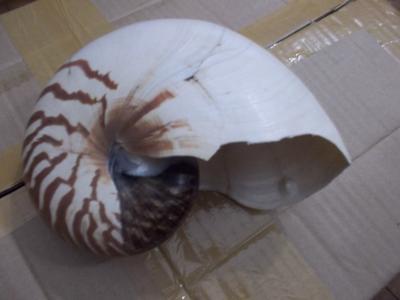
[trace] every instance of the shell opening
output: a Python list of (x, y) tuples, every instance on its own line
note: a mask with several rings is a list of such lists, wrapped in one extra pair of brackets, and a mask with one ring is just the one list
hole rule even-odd
[(109, 160), (109, 171), (118, 191), (118, 195), (120, 200), (122, 229), (125, 251), (132, 254), (142, 252), (157, 246), (169, 238), (182, 222), (190, 209), (198, 189), (198, 183), (199, 177), (196, 159), (185, 157), (153, 158), (137, 155), (132, 155), (116, 144), (111, 148)]
[(325, 186), (350, 164), (344, 155), (335, 144), (319, 136), (303, 135), (272, 142), (255, 144), (235, 143), (225, 145), (208, 161), (199, 161), (200, 177), (200, 190), (217, 191), (227, 195), (244, 206), (256, 209), (269, 210), (295, 203), (306, 198)]
[(162, 173), (168, 166), (173, 164), (178, 159), (174, 158), (153, 158), (140, 155), (133, 155), (124, 150), (119, 144), (114, 144), (111, 148), (109, 156), (109, 168), (114, 172), (122, 173), (128, 176), (139, 177), (156, 176)]

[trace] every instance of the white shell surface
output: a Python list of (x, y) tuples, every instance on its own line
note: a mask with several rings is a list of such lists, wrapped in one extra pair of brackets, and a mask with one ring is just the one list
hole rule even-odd
[[(87, 139), (97, 139), (93, 132), (103, 110), (106, 122), (110, 121), (112, 109), (124, 103), (131, 107), (139, 107), (159, 98), (159, 105), (147, 111), (138, 122), (155, 120), (168, 128), (158, 137), (160, 142), (168, 142), (169, 147), (144, 147), (140, 154), (156, 157), (179, 156), (193, 156), (200, 160), (204, 181), (203, 187), (222, 191), (246, 206), (267, 209), (300, 200), (328, 182), (347, 165), (349, 155), (335, 126), (303, 83), (278, 60), (262, 48), (236, 33), (217, 25), (201, 21), (172, 19), (138, 23), (113, 32), (93, 42), (78, 52), (61, 68), (50, 82), (36, 105), (34, 115), (43, 114), (44, 118), (56, 120), (43, 127), (43, 118), (33, 118), (28, 126), (23, 154), (26, 179), (40, 210), (48, 211), (50, 223), (59, 227), (76, 242), (86, 244), (95, 252), (122, 252), (121, 226), (118, 216), (120, 209), (116, 189), (105, 167), (93, 162), (92, 153), (87, 152)], [(307, 138), (313, 145), (308, 146), (300, 141), (286, 146), (292, 149), (298, 146), (298, 151), (288, 152), (274, 142), (301, 136), (315, 136), (319, 139)], [(300, 179), (308, 177), (305, 162), (312, 166), (313, 174), (308, 181)], [(317, 180), (327, 167), (331, 169), (322, 180)], [(58, 123), (60, 115), (68, 121), (68, 126)], [(314, 146), (326, 141), (329, 145), (321, 148)], [(70, 128), (83, 127), (86, 134)], [(232, 144), (223, 150), (217, 153), (221, 146)], [(331, 154), (326, 155), (317, 149), (324, 149)], [(246, 144), (265, 145), (260, 147), (246, 146)], [(86, 68), (80, 65), (75, 62), (85, 62)], [(277, 148), (280, 155), (271, 155)], [(60, 217), (66, 218), (65, 225), (60, 221)], [(287, 191), (295, 196), (286, 197)], [(56, 157), (63, 157), (59, 163)], [(317, 150), (308, 152), (308, 148)]]

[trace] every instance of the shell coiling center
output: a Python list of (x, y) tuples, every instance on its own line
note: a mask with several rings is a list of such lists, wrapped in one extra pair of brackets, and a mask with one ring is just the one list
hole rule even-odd
[[(124, 99), (119, 99), (110, 105), (105, 95), (98, 99), (81, 90), (67, 92), (61, 83), (55, 82), (46, 87), (41, 94), (38, 101), (53, 101), (70, 102), (80, 106), (94, 106), (99, 113), (97, 119), (90, 128), (81, 123), (73, 124), (61, 110), (57, 115), (49, 115), (45, 105), (39, 105), (29, 121), (23, 147), (24, 167), (24, 178), (35, 204), (48, 223), (66, 239), (100, 254), (131, 254), (146, 250), (157, 245), (169, 237), (182, 221), (189, 209), (198, 187), (198, 171), (195, 159), (182, 157), (168, 158), (150, 158), (154, 154), (173, 147), (173, 142), (165, 136), (168, 131), (187, 126), (183, 119), (163, 124), (159, 119), (145, 117), (166, 101), (175, 97), (170, 91), (165, 90), (149, 101), (135, 105), (133, 91)], [(81, 59), (66, 63), (58, 71), (78, 68), (89, 80), (97, 80), (110, 90), (115, 90), (118, 86), (109, 76), (91, 68), (87, 61)], [(86, 141), (70, 148), (76, 136)], [(88, 177), (91, 173), (91, 181), (83, 180), (82, 176)], [(80, 190), (91, 189), (84, 196)], [(114, 188), (113, 194), (109, 192), (110, 183)]]

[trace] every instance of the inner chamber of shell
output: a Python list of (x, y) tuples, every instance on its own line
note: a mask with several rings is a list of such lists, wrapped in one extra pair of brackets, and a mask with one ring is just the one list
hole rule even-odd
[(87, 45), (61, 66), (41, 94), (27, 126), (23, 149), (24, 178), (35, 205), (49, 225), (64, 238), (97, 254), (118, 255), (138, 253), (158, 245), (167, 239), (180, 225), (189, 211), (199, 189), (224, 193), (245, 207), (260, 209), (271, 209), (299, 201), (326, 185), (349, 164), (349, 156), (341, 138), (334, 125), (304, 84), (278, 60), (262, 48), (236, 33), (215, 24), (191, 20), (158, 20), (135, 24), (115, 31)]

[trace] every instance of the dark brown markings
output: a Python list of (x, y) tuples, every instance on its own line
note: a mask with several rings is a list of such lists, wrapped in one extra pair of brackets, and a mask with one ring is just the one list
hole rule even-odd
[(100, 122), (101, 127), (104, 128), (105, 128), (106, 122), (106, 118), (107, 104), (107, 100), (105, 96), (104, 96), (100, 99), (101, 105)]
[(89, 94), (84, 92), (80, 90), (72, 92), (71, 93), (66, 91), (59, 83), (53, 83), (45, 88), (42, 92), (39, 97), (39, 100), (47, 94), (51, 93), (56, 98), (63, 101), (78, 101), (82, 104), (91, 105), (97, 104), (100, 100), (99, 100), (95, 97), (91, 97)]
[(165, 90), (161, 92), (155, 97), (150, 101), (143, 104), (143, 105), (139, 106), (137, 110), (134, 107), (134, 113), (131, 115), (128, 124), (121, 128), (122, 135), (125, 129), (125, 128), (129, 128), (130, 124), (135, 123), (142, 119), (143, 117), (149, 113), (157, 108), (167, 100), (175, 97), (175, 95), (169, 91)]
[(84, 217), (87, 213), (89, 211), (89, 207), (91, 200), (92, 199), (86, 198), (84, 200), (83, 198), (82, 208), (76, 213), (75, 214), (72, 227), (73, 229), (73, 233), (76, 241), (79, 245), (84, 246), (88, 248), (88, 244), (87, 246), (86, 243), (81, 231), (81, 224)]
[(121, 214), (119, 213), (114, 213), (115, 217), (117, 220), (117, 221), (121, 222)]
[[(42, 182), (51, 171), (67, 157), (67, 153), (63, 153), (51, 159), (49, 157), (47, 153), (42, 153), (35, 157), (29, 169), (25, 174), (24, 178), (25, 182), (29, 183), (28, 186), (30, 186), (29, 191), (36, 207), (39, 208), (39, 193)], [(32, 175), (34, 168), (42, 161), (48, 161), (50, 165), (42, 170), (33, 180)]]
[(60, 71), (67, 68), (76, 67), (80, 68), (89, 79), (95, 79), (103, 83), (108, 88), (113, 90), (117, 89), (118, 85), (118, 84), (111, 80), (108, 73), (103, 74), (101, 73), (97, 70), (93, 70), (89, 64), (87, 60), (81, 59), (78, 60), (69, 62), (61, 66), (58, 71)]
[[(43, 161), (47, 161), (51, 163), (52, 161), (46, 152), (42, 152), (35, 156), (28, 170), (26, 170), (25, 174), (25, 178), (26, 182), (31, 182), (33, 174), (34, 171), (37, 165)], [(32, 183), (33, 185), (33, 182)]]
[[(106, 106), (102, 107), (102, 111), (100, 113), (97, 121), (91, 130), (90, 136), (87, 140), (87, 146), (84, 152), (91, 153), (91, 163), (100, 169), (104, 178), (108, 178), (108, 165), (104, 163), (107, 159), (110, 147), (114, 142), (120, 142), (122, 145), (127, 144), (134, 146), (141, 143), (137, 136), (144, 136), (153, 132), (154, 133), (153, 140), (157, 139), (162, 135), (161, 133), (174, 128), (185, 126), (183, 121), (170, 122), (166, 125), (162, 125), (160, 121), (153, 118), (152, 122), (140, 120), (147, 114), (158, 107), (164, 102), (175, 96), (170, 91), (166, 90), (160, 93), (150, 101), (136, 106), (129, 105), (133, 98), (133, 92), (129, 93), (125, 100), (121, 99), (115, 106), (110, 108), (107, 114), (107, 123), (105, 117)], [(165, 140), (160, 143), (150, 143), (151, 138), (147, 138), (146, 148), (151, 148), (152, 145), (164, 148), (171, 148), (172, 144)], [(158, 152), (154, 148), (154, 152)]]
[[(97, 190), (98, 182), (101, 176), (100, 170), (96, 170), (95, 175), (92, 180), (91, 184), (92, 192), (90, 198), (85, 198), (82, 208), (76, 213), (73, 222), (73, 232), (78, 244), (82, 245), (90, 249), (90, 246), (92, 246), (95, 251), (99, 253), (104, 253), (104, 251), (99, 245), (95, 239), (93, 234), (97, 228), (97, 224), (92, 214), (89, 212), (90, 202), (94, 201), (98, 201), (99, 206), (99, 212), (100, 218), (102, 222), (108, 225), (108, 229), (103, 233), (103, 239), (106, 250), (109, 254), (116, 254), (117, 252), (109, 245), (113, 244), (118, 248), (122, 249), (122, 244), (117, 241), (111, 234), (112, 231), (117, 229), (107, 217), (105, 211), (105, 207), (103, 203), (98, 200), (97, 195)], [(87, 215), (89, 218), (89, 227), (86, 233), (88, 238), (88, 242), (90, 245), (87, 245), (81, 231), (81, 226), (83, 218)]]
[(38, 135), (40, 131), (49, 126), (63, 126), (66, 130), (69, 135), (73, 133), (79, 133), (86, 138), (89, 134), (89, 131), (80, 123), (74, 126), (70, 124), (68, 120), (64, 115), (60, 114), (55, 117), (47, 117), (43, 111), (38, 111), (33, 114), (28, 123), (28, 127), (37, 120), (41, 120), (41, 125), (36, 128), (35, 131), (28, 135), (25, 139), (23, 145), (24, 148), (32, 142), (34, 138)]
[(58, 140), (46, 134), (42, 136), (34, 142), (32, 144), (30, 148), (27, 152), (23, 161), (23, 165), (26, 165), (35, 149), (36, 149), (36, 147), (43, 143), (46, 143), (51, 145), (55, 147), (58, 147), (62, 145), (62, 140)]
[[(105, 231), (103, 233), (103, 239), (107, 242), (105, 243), (107, 250), (107, 252), (111, 255), (121, 255), (121, 253), (116, 251), (114, 247), (121, 250), (122, 252), (123, 250), (123, 245), (112, 236), (112, 230), (113, 232), (114, 228), (110, 227)], [(114, 246), (113, 248), (112, 246), (113, 244)]]
[(54, 228), (61, 236), (63, 238), (68, 241), (73, 242), (74, 242), (69, 232), (67, 224), (66, 215), (68, 208), (72, 202), (73, 198), (75, 195), (75, 191), (76, 190), (72, 189), (66, 193), (61, 199), (59, 204), (57, 207), (55, 221)]
[(106, 213), (105, 205), (101, 202), (99, 202), (100, 208), (100, 217), (102, 222), (108, 225), (108, 229), (107, 230), (103, 232), (103, 239), (107, 248), (107, 251), (112, 252), (115, 250), (111, 247), (112, 243), (116, 248), (123, 249), (123, 245), (115, 239), (112, 235), (112, 231), (114, 230), (118, 230), (116, 227), (107, 216)]
[(103, 253), (104, 253), (104, 251), (98, 244), (95, 238), (94, 237), (94, 233), (97, 228), (98, 227), (96, 222), (94, 219), (93, 215), (90, 213), (89, 214), (89, 226), (86, 233), (87, 237), (89, 243), (98, 254)]
[(142, 120), (144, 116), (145, 116), (158, 107), (167, 100), (173, 98), (174, 94), (167, 90), (159, 93), (159, 94), (150, 101), (138, 107), (132, 107), (128, 110), (126, 109), (121, 113), (115, 114), (120, 117), (120, 121), (119, 125), (120, 129), (115, 131), (117, 134), (117, 138), (126, 150), (132, 153), (145, 154), (156, 154), (162, 151), (168, 150), (173, 148), (173, 144), (170, 140), (163, 138), (164, 134), (170, 130), (182, 127), (186, 127), (190, 128), (186, 121), (182, 120), (178, 120), (164, 124), (154, 116), (151, 120)]
[[(93, 235), (98, 226), (89, 210), (87, 209), (84, 213), (89, 215), (90, 224), (86, 233), (88, 238), (88, 241), (98, 254), (99, 253), (103, 253), (104, 251), (97, 243)], [(97, 201), (97, 188), (99, 180), (101, 176), (101, 172), (97, 169), (95, 172), (95, 175), (91, 183), (92, 193), (91, 191), (90, 201)], [(99, 203), (99, 204), (103, 205), (103, 203)], [(101, 205), (100, 205), (100, 209), (101, 209)], [(79, 227), (80, 229), (80, 225), (79, 223)], [(105, 243), (106, 245), (106, 241), (104, 241)]]
[(83, 203), (81, 209), (77, 212), (75, 214), (73, 222), (73, 230), (75, 238), (80, 245), (87, 246), (83, 237), (81, 230), (81, 224), (83, 219), (86, 214), (89, 214), (89, 210), (90, 202), (95, 200), (95, 196), (97, 199), (97, 188), (98, 182), (100, 178), (100, 173), (97, 169), (90, 185), (92, 189), (92, 192), (90, 198), (87, 198), (83, 199)]
[(68, 179), (64, 179), (60, 177), (56, 177), (47, 187), (44, 193), (44, 203), (41, 211), (43, 216), (50, 226), (52, 224), (51, 217), (51, 212), (50, 205), (55, 193), (61, 184), (66, 184), (72, 189), (64, 195), (60, 201), (59, 205), (57, 206), (55, 222), (54, 227), (64, 238), (69, 239), (69, 235), (68, 228), (66, 222), (66, 213), (69, 206), (73, 199), (75, 192), (74, 185), (77, 179), (77, 173), (79, 169), (80, 163), (83, 155), (81, 154), (77, 156), (75, 163), (73, 167), (70, 175)]
[(172, 129), (185, 128), (190, 128), (190, 127), (186, 121), (182, 120), (178, 120), (176, 121), (172, 121), (165, 124), (156, 124), (159, 122), (147, 122), (146, 126), (138, 126), (137, 130), (135, 131), (135, 135), (132, 135), (132, 141), (133, 139), (137, 140), (156, 139), (160, 138), (166, 133)]

